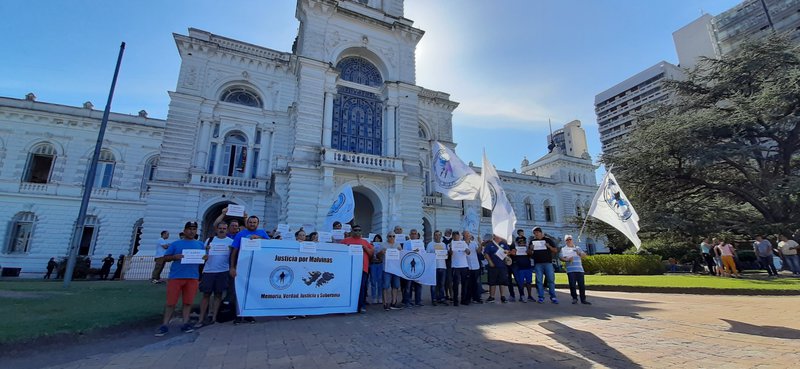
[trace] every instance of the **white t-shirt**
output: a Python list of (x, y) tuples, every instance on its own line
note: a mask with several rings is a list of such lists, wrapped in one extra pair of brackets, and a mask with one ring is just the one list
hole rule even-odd
[[(448, 250), (447, 245), (442, 242), (430, 241), (426, 247), (426, 251), (429, 253), (435, 253), (436, 250)], [(446, 260), (442, 259), (436, 259), (436, 269), (446, 269)]]
[(208, 257), (203, 270), (204, 273), (212, 273), (225, 272), (229, 271), (231, 246), (233, 242), (232, 238), (226, 237), (221, 239), (217, 237), (214, 237), (210, 244), (210, 249), (207, 250)]
[(478, 256), (477, 248), (478, 246), (477, 242), (474, 240), (468, 243), (468, 249), (470, 250), (470, 254), (466, 256), (469, 270), (479, 270), (481, 265)]
[(798, 253), (797, 249), (798, 245), (797, 241), (792, 240), (788, 240), (786, 241), (782, 241), (778, 243), (778, 245), (783, 255), (797, 255)]
[(452, 240), (449, 247), (452, 251), (451, 268), (467, 268), (468, 264), (466, 252), (464, 250), (458, 251), (452, 248)]
[(162, 246), (167, 245), (171, 243), (172, 242), (167, 239), (159, 238), (157, 242), (156, 250), (155, 253), (155, 257), (163, 257), (167, 249)]

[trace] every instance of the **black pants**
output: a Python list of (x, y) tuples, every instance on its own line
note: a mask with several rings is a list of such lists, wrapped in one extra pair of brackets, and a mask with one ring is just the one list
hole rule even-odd
[(364, 308), (366, 300), (366, 294), (369, 276), (367, 272), (362, 272), (362, 277), (360, 285), (359, 297), (358, 302), (358, 312), (360, 312), (362, 308)]
[[(469, 295), (468, 288), (469, 272), (468, 268), (464, 267), (465, 268), (452, 268), (452, 293), (453, 303), (456, 304), (460, 303), (465, 304), (469, 303), (468, 296)], [(459, 288), (461, 288), (461, 298), (459, 301)]]
[(513, 275), (514, 277), (513, 269), (516, 268), (516, 265), (512, 265), (505, 269), (507, 269), (508, 278), (507, 276), (509, 294), (511, 298), (515, 298), (514, 286), (516, 285), (515, 281), (512, 281)]
[(576, 292), (576, 286), (579, 291), (580, 299), (582, 302), (586, 302), (585, 283), (584, 272), (567, 272), (569, 286), (571, 295), (573, 299), (578, 299), (578, 292)]
[(709, 270), (709, 274), (716, 274), (715, 269), (716, 265), (712, 255), (708, 253), (703, 253), (703, 258), (707, 265)]

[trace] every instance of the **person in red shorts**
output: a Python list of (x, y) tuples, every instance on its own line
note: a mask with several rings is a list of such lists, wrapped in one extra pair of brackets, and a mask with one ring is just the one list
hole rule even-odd
[(170, 244), (164, 255), (164, 261), (173, 261), (168, 278), (166, 304), (162, 324), (154, 335), (160, 337), (168, 333), (168, 324), (173, 314), (179, 297), (182, 297), (183, 306), (182, 311), (183, 325), (180, 329), (186, 333), (193, 332), (194, 328), (189, 321), (192, 303), (198, 290), (199, 280), (199, 264), (182, 264), (183, 250), (194, 249), (204, 250), (203, 243), (195, 239), (198, 226), (196, 222), (186, 222), (183, 233), (185, 237)]

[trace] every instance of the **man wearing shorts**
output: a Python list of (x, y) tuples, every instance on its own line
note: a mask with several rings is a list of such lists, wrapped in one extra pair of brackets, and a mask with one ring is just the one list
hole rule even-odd
[(502, 248), (507, 253), (510, 249), (503, 239), (493, 234), (491, 241), (484, 247), (484, 257), (488, 263), (488, 273), (489, 297), (485, 302), (490, 303), (495, 302), (494, 293), (496, 289), (499, 290), (499, 295), (502, 303), (506, 303), (507, 301), (503, 291), (503, 287), (508, 285), (507, 275), (508, 275), (506, 262), (497, 255), (498, 250)]
[(181, 262), (184, 250), (193, 249), (203, 250), (203, 243), (194, 239), (197, 233), (197, 223), (189, 221), (185, 224), (183, 232), (186, 238), (171, 243), (164, 255), (165, 261), (173, 261), (169, 274), (169, 279), (167, 283), (167, 299), (162, 324), (158, 329), (155, 336), (160, 337), (168, 333), (168, 324), (173, 314), (179, 297), (182, 297), (183, 306), (182, 311), (183, 325), (180, 329), (186, 333), (193, 332), (194, 328), (189, 322), (189, 318), (193, 301), (197, 291), (199, 282), (199, 264), (185, 264)]
[[(216, 320), (218, 311), (222, 300), (222, 295), (227, 289), (230, 276), (229, 271), (231, 247), (233, 240), (227, 236), (228, 225), (222, 221), (216, 227), (216, 235), (208, 240), (205, 247), (207, 258), (200, 282), (200, 290), (203, 294), (200, 309), (199, 321), (193, 328), (199, 328), (205, 325), (213, 324)], [(212, 293), (214, 294), (214, 300), (211, 309), (211, 317), (206, 317)]]

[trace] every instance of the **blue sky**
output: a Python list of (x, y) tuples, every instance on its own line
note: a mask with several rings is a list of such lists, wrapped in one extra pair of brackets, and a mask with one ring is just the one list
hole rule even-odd
[[(533, 160), (547, 153), (548, 117), (555, 129), (574, 119), (582, 120), (592, 157), (596, 160), (601, 150), (593, 106), (594, 95), (663, 60), (678, 63), (671, 33), (699, 17), (702, 11), (715, 15), (741, 2), (737, 0), (497, 0), (405, 0), (405, 16), (426, 32), (417, 50), (417, 84), (427, 88), (447, 92), (460, 104), (454, 115), (454, 134), (459, 156), (480, 165), (481, 151), (485, 146), (489, 158), (499, 170), (518, 169), (524, 155)], [(71, 105), (92, 101), (98, 110), (104, 107), (120, 41), (128, 43), (111, 110), (132, 115), (144, 108), (153, 117), (166, 118), (169, 101), (167, 92), (175, 88), (180, 60), (171, 33), (187, 34), (189, 26), (281, 51), (290, 51), (298, 27), (294, 0), (247, 1), (175, 0), (106, 1), (102, 0), (42, 1), (0, 0), (2, 56), (0, 60), (0, 96), (20, 98), (33, 91), (40, 101)]]

